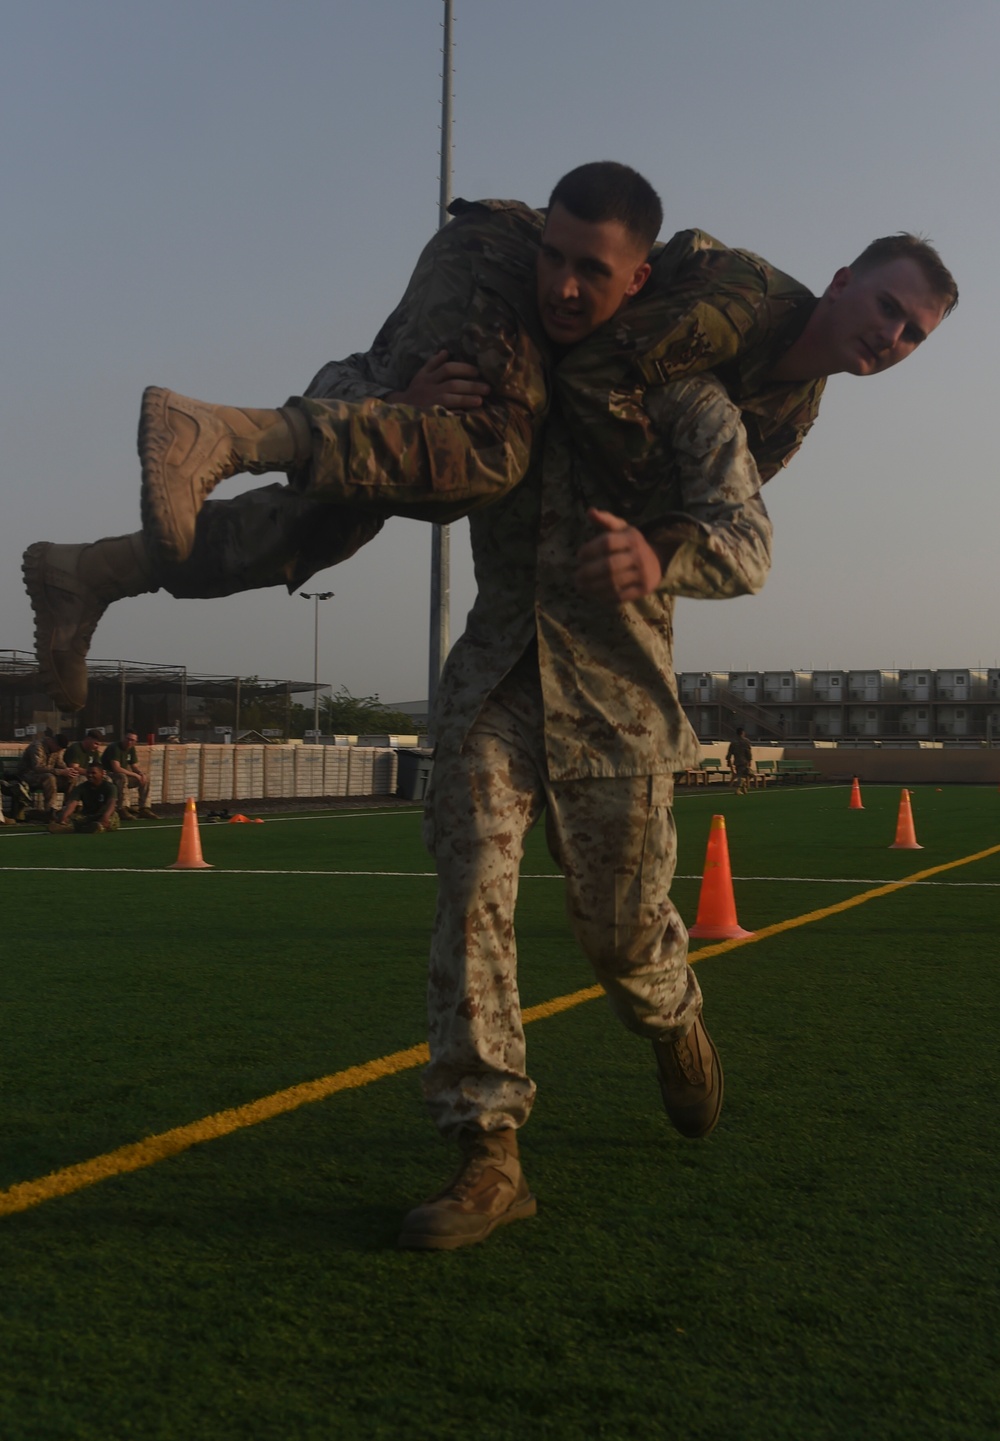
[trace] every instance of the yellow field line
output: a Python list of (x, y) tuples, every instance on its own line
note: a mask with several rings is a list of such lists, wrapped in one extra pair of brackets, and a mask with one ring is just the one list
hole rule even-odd
[[(276, 1093), (152, 1136), (37, 1179), (16, 1184), (0, 1193), (0, 1216), (14, 1214), (111, 1178), (147, 1167), (202, 1143), (214, 1140), (346, 1090), (362, 1087), (382, 1078), (417, 1067), (430, 1059), (426, 1044), (421, 1044)], [(957, 860), (934, 866), (821, 909), (765, 927), (746, 937), (701, 948), (689, 958), (695, 963), (826, 918), (887, 895), (933, 876), (999, 854), (1000, 844)], [(546, 1018), (603, 995), (602, 987), (594, 985), (526, 1009), (523, 1013), (524, 1023)]]

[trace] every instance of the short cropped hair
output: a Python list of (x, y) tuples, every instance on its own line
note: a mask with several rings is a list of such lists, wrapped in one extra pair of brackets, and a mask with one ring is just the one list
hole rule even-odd
[(876, 239), (864, 249), (849, 268), (854, 271), (867, 271), (900, 258), (913, 260), (920, 268), (934, 295), (945, 303), (945, 316), (949, 315), (957, 306), (959, 297), (957, 283), (932, 244), (925, 238), (903, 231), (893, 235)]
[(648, 181), (634, 169), (619, 162), (603, 161), (584, 164), (570, 171), (556, 183), (549, 200), (549, 209), (559, 202), (576, 218), (590, 222), (619, 221), (647, 252), (653, 246), (663, 222), (663, 209), (659, 196)]

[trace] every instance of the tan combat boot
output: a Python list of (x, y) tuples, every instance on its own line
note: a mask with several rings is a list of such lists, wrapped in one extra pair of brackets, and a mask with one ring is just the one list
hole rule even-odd
[(96, 626), (108, 605), (119, 599), (157, 590), (140, 532), (81, 545), (32, 544), (21, 559), (24, 582), (33, 607), (35, 622), (35, 643), (42, 684), (63, 711), (78, 711), (85, 706), (87, 695), (86, 659)]
[(307, 418), (297, 409), (253, 410), (211, 405), (154, 386), (144, 391), (137, 444), (142, 465), (141, 505), (144, 534), (155, 558), (169, 565), (186, 561), (194, 545), (196, 519), (206, 498), (222, 480), (236, 474), (287, 471), (309, 459), (311, 452), (311, 433)]
[(723, 1074), (717, 1051), (706, 1030), (703, 1020), (700, 1015), (691, 1030), (681, 1038), (652, 1042), (657, 1063), (661, 1093), (668, 1116), (675, 1128), (685, 1137), (696, 1139), (709, 1134), (718, 1121), (723, 1099)]
[(466, 1131), (458, 1138), (463, 1157), (459, 1170), (444, 1189), (407, 1214), (397, 1243), (402, 1249), (452, 1249), (482, 1241), (498, 1226), (536, 1215), (536, 1199), (530, 1191), (520, 1167), (516, 1134), (512, 1128), (496, 1132)]

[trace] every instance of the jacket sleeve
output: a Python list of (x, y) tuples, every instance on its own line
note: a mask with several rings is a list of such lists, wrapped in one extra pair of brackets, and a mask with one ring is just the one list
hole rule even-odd
[(659, 589), (670, 594), (698, 598), (728, 598), (761, 590), (770, 567), (772, 527), (760, 494), (760, 481), (739, 413), (716, 378), (704, 376), (649, 389), (645, 409), (669, 445), (674, 461), (674, 483), (671, 488), (671, 509), (641, 528), (650, 542), (681, 543), (669, 561)]

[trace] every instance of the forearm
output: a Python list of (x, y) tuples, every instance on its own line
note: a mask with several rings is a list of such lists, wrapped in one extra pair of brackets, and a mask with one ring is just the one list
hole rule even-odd
[(476, 368), (491, 391), (482, 405), (458, 415), (441, 408), (423, 409), (371, 399), (359, 404), (307, 397), (294, 403), (307, 414), (313, 436), (313, 457), (304, 483), (309, 489), (333, 502), (392, 507), (420, 504), (473, 507), (498, 499), (523, 478), (549, 400), (544, 365), (537, 348), (508, 315), (505, 321), (486, 294), (482, 308), (464, 324), (461, 348), (451, 351)]
[(686, 514), (665, 517), (661, 523), (642, 529), (659, 557), (663, 573), (658, 589), (671, 594), (694, 598), (726, 598), (757, 593), (763, 586), (770, 568), (772, 528), (760, 498), (755, 502), (725, 510), (709, 519)]
[(664, 570), (659, 588), (672, 594), (701, 598), (726, 598), (760, 591), (770, 568), (772, 529), (760, 492), (760, 483), (738, 411), (714, 379), (668, 385), (649, 397), (650, 412), (661, 426), (668, 426), (675, 464), (670, 509), (640, 527), (660, 558)]

